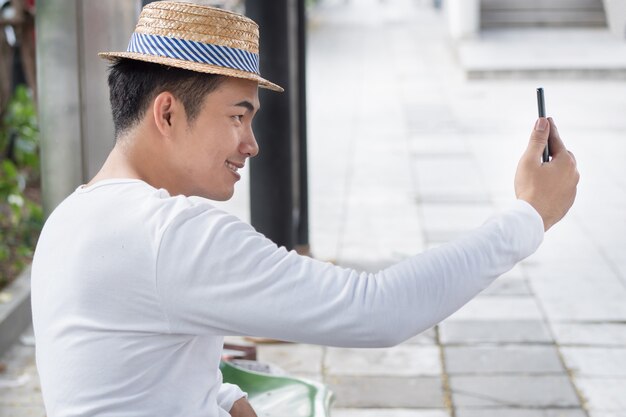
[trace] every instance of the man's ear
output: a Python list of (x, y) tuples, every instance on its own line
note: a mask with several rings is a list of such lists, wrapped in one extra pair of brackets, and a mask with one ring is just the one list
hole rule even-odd
[(165, 91), (157, 95), (153, 101), (152, 110), (153, 119), (157, 128), (163, 136), (170, 137), (172, 136), (173, 126), (174, 120), (179, 121), (185, 117), (182, 111), (182, 103), (175, 98), (172, 93)]

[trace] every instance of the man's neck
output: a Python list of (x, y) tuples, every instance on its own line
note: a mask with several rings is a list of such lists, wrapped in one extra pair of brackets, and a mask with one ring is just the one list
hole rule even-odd
[(133, 167), (132, 160), (129, 155), (130, 150), (128, 145), (119, 141), (118, 142), (110, 153), (99, 172), (91, 179), (87, 185), (91, 185), (99, 181), (110, 179), (125, 178), (145, 180), (139, 172)]

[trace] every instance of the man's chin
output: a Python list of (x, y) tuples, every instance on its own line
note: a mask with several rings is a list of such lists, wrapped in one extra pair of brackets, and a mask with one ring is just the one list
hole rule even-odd
[(201, 196), (202, 197), (215, 201), (227, 201), (231, 199), (233, 197), (234, 193), (234, 189), (229, 190), (217, 193), (215, 192), (208, 192)]

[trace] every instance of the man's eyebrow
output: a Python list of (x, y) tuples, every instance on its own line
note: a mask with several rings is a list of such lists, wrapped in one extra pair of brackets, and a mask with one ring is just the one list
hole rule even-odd
[(250, 112), (254, 112), (255, 108), (253, 104), (249, 101), (245, 100), (233, 105), (236, 106), (243, 107), (250, 111)]

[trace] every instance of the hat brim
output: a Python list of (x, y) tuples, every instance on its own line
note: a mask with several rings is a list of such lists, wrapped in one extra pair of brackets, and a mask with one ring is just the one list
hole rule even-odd
[(122, 58), (132, 59), (141, 61), (153, 63), (200, 72), (228, 76), (257, 81), (260, 87), (283, 93), (283, 88), (253, 73), (235, 69), (227, 68), (215, 65), (195, 62), (166, 57), (156, 56), (133, 52), (102, 52), (97, 54), (102, 58), (112, 61)]

